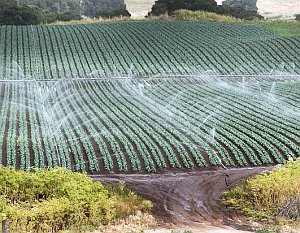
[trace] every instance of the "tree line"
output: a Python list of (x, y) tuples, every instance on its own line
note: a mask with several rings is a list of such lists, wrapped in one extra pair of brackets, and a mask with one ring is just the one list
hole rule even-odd
[(148, 16), (156, 16), (164, 14), (173, 15), (175, 11), (181, 9), (185, 9), (195, 11), (199, 10), (213, 12), (224, 15), (232, 16), (236, 18), (245, 19), (250, 20), (256, 18), (264, 18), (258, 14), (258, 9), (256, 5), (258, 0), (227, 0), (223, 1), (222, 5), (218, 5), (215, 0), (157, 0), (153, 6), (151, 12), (149, 12)]
[[(0, 0), (0, 25), (31, 25), (45, 23), (51, 23), (57, 21), (66, 21), (83, 19), (82, 17), (97, 17), (107, 18), (119, 16), (123, 16), (130, 17), (130, 14), (127, 10), (124, 0)], [(153, 6), (151, 12), (149, 12), (148, 16), (156, 16), (164, 14), (173, 15), (176, 10), (185, 9), (194, 11), (201, 10), (231, 16), (237, 18), (250, 20), (256, 18), (262, 19), (263, 17), (258, 14), (257, 0), (224, 0), (221, 6), (214, 0), (157, 0)], [(300, 21), (300, 15), (296, 15), (296, 19)]]
[(77, 20), (83, 17), (101, 17), (106, 18), (124, 15), (125, 16), (130, 17), (130, 15), (123, 0), (0, 0), (0, 24), (4, 25), (31, 25), (45, 23), (51, 23), (57, 21), (64, 21)]

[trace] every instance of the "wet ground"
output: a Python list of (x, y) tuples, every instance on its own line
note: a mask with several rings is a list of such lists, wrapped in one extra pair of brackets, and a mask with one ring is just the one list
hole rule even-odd
[(104, 183), (117, 183), (122, 180), (125, 181), (126, 186), (147, 199), (151, 200), (154, 204), (153, 213), (162, 224), (167, 223), (171, 223), (193, 227), (200, 227), (204, 224), (208, 224), (219, 227), (226, 225), (242, 230), (249, 230), (246, 220), (240, 215), (229, 210), (221, 204), (222, 193), (229, 187), (236, 184), (245, 179), (261, 172), (270, 170), (274, 167), (256, 167), (252, 168), (228, 169), (226, 170), (222, 169), (205, 171), (169, 173), (163, 174), (141, 174), (119, 175), (105, 175), (93, 176), (95, 181), (100, 181)]

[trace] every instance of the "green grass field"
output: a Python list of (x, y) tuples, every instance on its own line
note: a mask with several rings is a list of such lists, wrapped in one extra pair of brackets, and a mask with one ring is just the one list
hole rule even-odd
[(288, 20), (279, 20), (275, 21), (258, 21), (256, 22), (260, 25), (262, 25), (274, 31), (275, 32), (285, 36), (289, 36), (300, 35), (300, 21)]

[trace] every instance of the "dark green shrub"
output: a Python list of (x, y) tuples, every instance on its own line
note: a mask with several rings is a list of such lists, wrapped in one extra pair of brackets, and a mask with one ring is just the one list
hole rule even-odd
[(80, 20), (83, 18), (78, 14), (77, 14), (70, 12), (65, 12), (67, 13), (63, 13), (57, 14), (57, 20), (60, 21), (67, 21), (76, 20)]
[(158, 16), (164, 14), (173, 15), (175, 11), (182, 9), (190, 10), (194, 11), (203, 10), (201, 11), (216, 12), (217, 10), (217, 2), (214, 0), (160, 0), (156, 1), (151, 10), (151, 11), (148, 16)]
[(110, 12), (97, 12), (95, 16), (97, 18), (111, 18), (123, 16), (124, 17), (131, 17), (131, 14), (125, 9), (126, 10), (120, 9), (122, 10), (117, 10)]
[(257, 19), (263, 19), (264, 17), (258, 14), (259, 13), (255, 10), (248, 10), (238, 6), (232, 7), (226, 6), (219, 6), (218, 9), (218, 13), (224, 15), (231, 16), (240, 19), (250, 20)]

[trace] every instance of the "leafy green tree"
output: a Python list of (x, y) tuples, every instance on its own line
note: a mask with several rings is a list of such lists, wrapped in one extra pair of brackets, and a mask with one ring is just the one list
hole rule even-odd
[(28, 25), (44, 23), (50, 23), (58, 20), (62, 21), (79, 20), (83, 14), (89, 17), (99, 17), (97, 16), (106, 17), (125, 16), (130, 17), (129, 13), (126, 9), (126, 5), (124, 4), (124, 0), (0, 0), (0, 24), (13, 25)]
[(257, 1), (258, 0), (224, 0), (222, 6), (218, 6), (218, 13), (224, 15), (232, 16), (236, 18), (250, 20), (252, 20), (256, 18), (261, 19), (265, 18), (264, 17), (258, 14), (258, 9), (256, 5)]
[(57, 13), (57, 14), (61, 13), (70, 12), (78, 14), (81, 14), (82, 12), (81, 1), (79, 0), (19, 0), (19, 2), (25, 4), (30, 5), (34, 5), (39, 7), (45, 10), (47, 10), (53, 13)]
[[(117, 12), (126, 10), (126, 6), (123, 0), (17, 0), (21, 3), (29, 5), (34, 5), (39, 7), (50, 12), (54, 13), (58, 15), (66, 13), (72, 13), (73, 16), (77, 15), (84, 15), (90, 17), (95, 17), (98, 12), (111, 13), (115, 11)], [(71, 14), (64, 15), (69, 19)]]
[(300, 14), (296, 14), (295, 17), (296, 15), (296, 20), (300, 21)]
[(3, 25), (24, 25), (37, 24), (38, 22), (38, 15), (36, 11), (36, 10), (29, 6), (25, 5), (18, 5), (17, 1), (15, 0), (0, 0), (0, 24)]
[(222, 5), (232, 7), (239, 7), (245, 9), (245, 10), (258, 11), (257, 4), (257, 0), (226, 0), (222, 2)]
[(50, 23), (54, 22), (58, 20), (65, 21), (69, 21), (75, 19), (81, 19), (81, 16), (72, 12), (60, 13), (59, 14), (50, 12), (46, 10), (40, 8), (36, 5), (30, 5), (20, 4), (15, 0), (0, 0), (0, 25), (33, 25), (43, 23)]
[(151, 16), (149, 15), (157, 16), (162, 15), (167, 13), (169, 14), (173, 13), (171, 11), (171, 2), (168, 0), (158, 0), (158, 2), (157, 0), (153, 6), (152, 7), (151, 13), (150, 11), (148, 15)]
[(100, 12), (104, 14), (112, 14), (113, 12), (117, 12), (115, 14), (119, 14), (118, 12), (123, 12), (125, 15), (126, 8), (126, 4), (125, 6), (124, 0), (83, 0), (83, 12), (85, 16), (92, 17), (96, 17), (100, 15)]
[(149, 15), (153, 15), (155, 16), (167, 13), (170, 15), (173, 15), (175, 11), (181, 9), (185, 9), (195, 11), (200, 10), (212, 12), (216, 12), (217, 10), (217, 4), (215, 0), (160, 0), (156, 1)]
[(126, 9), (124, 10), (117, 10), (110, 12), (97, 12), (95, 16), (95, 17), (100, 18), (98, 17), (105, 18), (110, 18), (122, 16), (125, 17), (131, 17), (131, 15)]
[(59, 21), (65, 21), (78, 20), (82, 19), (81, 15), (74, 13), (70, 12), (67, 12), (63, 13), (57, 14), (56, 19)]
[(36, 7), (37, 8), (38, 8), (38, 22), (41, 23), (52, 23), (56, 21), (57, 21), (57, 16), (56, 14), (43, 9)]

